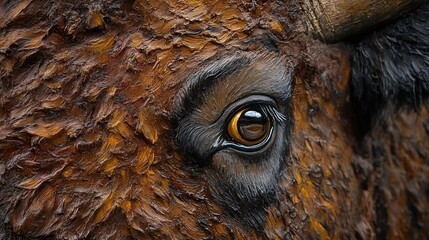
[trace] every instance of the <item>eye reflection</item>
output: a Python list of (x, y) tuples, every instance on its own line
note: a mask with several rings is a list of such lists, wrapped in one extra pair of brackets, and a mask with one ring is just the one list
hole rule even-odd
[(244, 145), (249, 146), (255, 145), (261, 143), (267, 136), (271, 127), (271, 123), (270, 119), (263, 110), (258, 107), (251, 108), (247, 108), (243, 109), (236, 113), (235, 113), (228, 124), (228, 134), (232, 140)]

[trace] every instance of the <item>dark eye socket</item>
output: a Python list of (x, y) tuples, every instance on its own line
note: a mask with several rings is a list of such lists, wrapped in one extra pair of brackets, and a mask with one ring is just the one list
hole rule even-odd
[(267, 138), (272, 127), (272, 122), (271, 117), (267, 111), (264, 111), (261, 107), (258, 106), (254, 107), (248, 107), (235, 112), (229, 120), (227, 129), (228, 135), (232, 140), (240, 144), (247, 146), (251, 146), (259, 144)]

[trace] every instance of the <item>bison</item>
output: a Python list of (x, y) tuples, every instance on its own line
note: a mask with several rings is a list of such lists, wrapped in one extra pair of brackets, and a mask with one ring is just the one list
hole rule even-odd
[(3, 0), (0, 4), (0, 239), (425, 239), (429, 237), (429, 107), (425, 105), (429, 92), (429, 4), (424, 0), (361, 1), (321, 0), (227, 0), (101, 0), (97, 1), (41, 0)]

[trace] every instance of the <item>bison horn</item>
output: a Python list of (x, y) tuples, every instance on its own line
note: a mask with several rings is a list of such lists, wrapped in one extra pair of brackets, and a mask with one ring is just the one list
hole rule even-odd
[(334, 42), (361, 33), (366, 30), (376, 27), (378, 25), (400, 16), (414, 9), (427, 0), (303, 0), (302, 8), (306, 13), (305, 23), (310, 34), (314, 37), (326, 42)]

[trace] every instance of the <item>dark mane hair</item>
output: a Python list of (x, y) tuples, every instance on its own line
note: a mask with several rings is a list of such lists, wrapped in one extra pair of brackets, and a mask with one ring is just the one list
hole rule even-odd
[(351, 81), (353, 94), (361, 116), (361, 122), (368, 127), (378, 120), (382, 120), (389, 111), (393, 109), (404, 108), (410, 108), (418, 110), (419, 106), (427, 100), (429, 92), (429, 3), (425, 3), (421, 8), (391, 24), (373, 32), (356, 44), (352, 52), (352, 77)]

